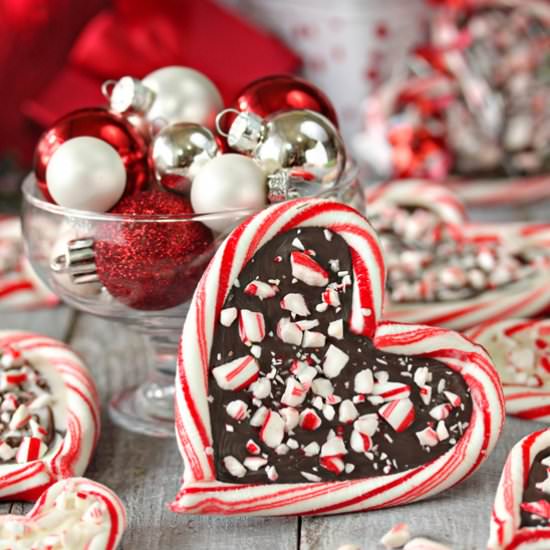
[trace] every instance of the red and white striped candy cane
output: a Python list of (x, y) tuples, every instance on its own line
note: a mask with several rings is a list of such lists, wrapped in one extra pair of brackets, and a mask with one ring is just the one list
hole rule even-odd
[[(126, 510), (122, 502), (116, 494), (104, 485), (85, 478), (70, 478), (59, 481), (44, 491), (33, 507), (25, 516), (9, 515), (0, 515), (0, 531), (2, 540), (7, 542), (11, 541), (22, 547), (27, 543), (29, 548), (34, 543), (51, 537), (51, 540), (65, 540), (68, 534), (74, 548), (92, 548), (96, 550), (116, 550), (127, 526)], [(77, 536), (81, 540), (74, 540)]]
[(374, 186), (367, 187), (365, 194), (367, 216), (381, 212), (386, 206), (420, 207), (428, 209), (438, 215), (443, 222), (454, 224), (462, 224), (467, 221), (465, 208), (460, 199), (446, 187), (426, 180), (416, 179), (390, 181)]
[(64, 431), (64, 435), (53, 440), (47, 452), (40, 459), (20, 464), (16, 463), (0, 464), (0, 500), (11, 499), (36, 500), (43, 491), (58, 480), (82, 474), (88, 466), (99, 437), (100, 427), (99, 399), (95, 385), (90, 374), (78, 356), (65, 345), (59, 341), (37, 334), (19, 331), (0, 331), (0, 350), (13, 348), (21, 353), (37, 371), (41, 373), (49, 384), (54, 400), (52, 407), (56, 429)]
[(22, 237), (21, 233), (20, 220), (14, 216), (0, 216), (0, 312), (53, 306), (59, 304), (59, 299), (52, 292), (47, 289), (34, 272), (27, 259), (22, 255), (21, 248)]
[[(176, 434), (185, 465), (183, 485), (171, 507), (174, 512), (205, 514), (246, 514), (259, 515), (326, 514), (357, 511), (403, 504), (427, 497), (458, 483), (473, 472), (493, 449), (503, 423), (504, 403), (498, 377), (485, 351), (457, 333), (435, 327), (379, 322), (384, 289), (384, 263), (376, 235), (366, 219), (354, 210), (336, 202), (320, 200), (296, 200), (273, 206), (255, 215), (233, 231), (219, 249), (197, 287), (183, 331), (176, 385)], [(472, 394), (473, 410), (469, 425), (454, 448), (424, 466), (391, 475), (335, 482), (283, 484), (242, 484), (217, 482), (213, 458), (211, 421), (207, 399), (211, 348), (221, 309), (232, 284), (255, 252), (275, 236), (298, 227), (325, 227), (341, 236), (349, 246), (353, 263), (354, 281), (350, 329), (374, 340), (375, 346), (384, 351), (408, 355), (426, 356), (439, 360), (462, 375)]]
[(550, 447), (550, 427), (533, 433), (520, 440), (511, 450), (506, 461), (496, 494), (490, 524), (490, 534), (488, 544), (488, 550), (538, 550), (550, 547), (550, 528), (520, 528), (521, 520), (521, 513), (520, 506), (523, 500), (523, 494), (531, 466), (537, 454)]
[(530, 317), (540, 315), (550, 308), (550, 224), (466, 224), (461, 227), (464, 237), (479, 243), (488, 242), (503, 243), (516, 250), (539, 249), (546, 253), (546, 258), (542, 257), (535, 272), (526, 278), (466, 299), (441, 302), (396, 303), (388, 301), (384, 311), (386, 318), (403, 322), (418, 322), (443, 326), (458, 330), (465, 330), (479, 324), (517, 317)]
[[(485, 347), (492, 357), (494, 364), (502, 379), (507, 414), (522, 418), (550, 423), (550, 320), (512, 319), (493, 323), (488, 323), (475, 327), (467, 332), (467, 336)], [(540, 370), (547, 372), (542, 376), (537, 375), (537, 380), (528, 380), (524, 383), (514, 383), (513, 374), (509, 369), (510, 365), (509, 355), (505, 340), (516, 342), (519, 350), (525, 349), (533, 354), (533, 359), (537, 360), (535, 354), (540, 355), (540, 359), (543, 363)]]

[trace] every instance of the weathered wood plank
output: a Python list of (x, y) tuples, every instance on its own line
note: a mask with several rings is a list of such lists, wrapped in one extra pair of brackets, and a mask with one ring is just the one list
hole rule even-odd
[(490, 516), (495, 492), (507, 454), (515, 442), (525, 435), (540, 428), (542, 424), (514, 419), (509, 417), (506, 421), (504, 433), (491, 457), (476, 474), (462, 484), (433, 499), (403, 507), (366, 513), (335, 516), (328, 518), (303, 518), (300, 550), (335, 550), (344, 543), (355, 543), (365, 550), (377, 547), (378, 541), (384, 533), (397, 523), (407, 522), (415, 535), (422, 535), (448, 544), (455, 550), (478, 550), (485, 547), (487, 541)]
[(0, 330), (7, 329), (17, 329), (37, 332), (62, 340), (64, 340), (75, 315), (74, 310), (66, 306), (61, 306), (53, 309), (42, 309), (33, 311), (0, 313)]
[(212, 550), (240, 550), (244, 548), (268, 548), (272, 550), (291, 550), (297, 547), (297, 520), (285, 518), (268, 519), (250, 518), (206, 518), (177, 516), (166, 509), (166, 504), (176, 495), (182, 470), (182, 464), (175, 441), (153, 439), (129, 433), (113, 425), (106, 413), (106, 401), (119, 389), (132, 382), (138, 382), (145, 374), (148, 349), (143, 338), (130, 332), (122, 326), (87, 316), (81, 316), (76, 323), (71, 344), (83, 357), (94, 374), (104, 405), (102, 434), (96, 455), (86, 475), (109, 486), (119, 494), (127, 506), (129, 519), (129, 528), (123, 542), (123, 549), (165, 550), (170, 548)]

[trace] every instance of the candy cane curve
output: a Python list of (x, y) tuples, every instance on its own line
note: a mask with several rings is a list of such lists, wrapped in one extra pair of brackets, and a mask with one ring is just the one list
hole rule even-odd
[(520, 512), (524, 489), (532, 463), (537, 454), (550, 446), (550, 427), (528, 435), (515, 444), (508, 456), (497, 489), (490, 524), (490, 533), (488, 543), (488, 550), (541, 550), (550, 546), (550, 528), (520, 528), (521, 517)]
[(435, 213), (445, 222), (455, 224), (461, 224), (467, 221), (465, 207), (459, 198), (445, 186), (425, 180), (417, 179), (406, 179), (404, 180), (396, 180), (369, 187), (365, 191), (367, 214), (378, 213), (387, 205), (417, 206), (425, 208)]
[[(0, 529), (7, 524), (19, 524), (28, 525), (39, 519), (43, 525), (48, 515), (52, 513), (52, 518), (47, 521), (45, 529), (51, 531), (48, 535), (55, 536), (56, 529), (65, 527), (63, 510), (58, 509), (60, 499), (70, 496), (91, 501), (87, 511), (88, 519), (92, 524), (100, 527), (99, 532), (93, 536), (93, 542), (87, 542), (95, 550), (115, 550), (118, 546), (122, 536), (127, 526), (127, 519), (125, 507), (119, 497), (109, 488), (101, 484), (85, 478), (76, 477), (63, 480), (57, 482), (42, 493), (32, 508), (25, 516), (11, 515), (4, 515), (0, 517)], [(98, 502), (105, 510), (98, 519), (94, 513), (93, 507)], [(81, 530), (81, 535), (84, 540), (87, 535), (86, 530)], [(67, 513), (71, 513), (73, 509), (69, 509)], [(80, 543), (86, 544), (85, 540)]]
[[(60, 300), (49, 290), (45, 286), (34, 272), (27, 258), (21, 255), (15, 259), (15, 268), (2, 272), (2, 257), (0, 257), (0, 311), (24, 310), (29, 309), (56, 306)], [(14, 216), (0, 216), (0, 242), (20, 244), (22, 237), (20, 220)]]
[[(271, 515), (340, 513), (378, 508), (411, 502), (434, 494), (459, 482), (472, 473), (489, 454), (497, 441), (503, 422), (504, 404), (498, 376), (484, 350), (457, 333), (434, 327), (379, 322), (381, 301), (384, 290), (384, 267), (378, 242), (368, 222), (355, 211), (338, 203), (318, 200), (297, 200), (272, 207), (258, 214), (234, 230), (217, 252), (198, 286), (183, 330), (176, 383), (176, 435), (185, 466), (182, 488), (171, 506), (173, 511), (186, 513)], [(220, 310), (231, 285), (253, 254), (264, 244), (282, 231), (307, 226), (327, 228), (341, 235), (351, 247), (355, 283), (349, 329), (373, 338), (377, 347), (388, 352), (425, 356), (440, 360), (463, 376), (471, 391), (473, 408), (470, 424), (455, 447), (427, 465), (392, 475), (336, 482), (284, 484), (236, 484), (217, 481), (212, 456), (213, 446), (207, 397), (208, 389), (209, 355)], [(368, 293), (357, 287), (357, 280), (367, 282)]]
[[(20, 351), (38, 371), (43, 372), (52, 387), (53, 396), (64, 403), (62, 407), (66, 416), (65, 434), (42, 458), (21, 464), (0, 464), (0, 500), (6, 499), (35, 500), (46, 489), (56, 481), (84, 473), (90, 461), (99, 438), (100, 426), (99, 396), (90, 374), (78, 356), (61, 342), (35, 333), (16, 331), (0, 331), (0, 349), (10, 345)], [(57, 390), (62, 383), (62, 394)]]
[[(525, 384), (518, 384), (503, 382), (503, 389), (507, 414), (526, 419), (550, 423), (550, 382), (545, 382), (540, 386), (532, 387)], [(490, 341), (497, 333), (521, 336), (533, 330), (539, 330), (544, 334), (550, 346), (550, 319), (539, 320), (527, 319), (510, 319), (503, 321), (483, 324), (467, 331), (466, 335), (483, 346), (491, 352)], [(504, 371), (506, 365), (501, 363), (494, 357), (494, 364), (498, 371)]]

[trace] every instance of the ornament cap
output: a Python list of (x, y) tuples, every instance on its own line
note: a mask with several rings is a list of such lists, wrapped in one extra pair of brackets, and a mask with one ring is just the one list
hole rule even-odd
[(108, 99), (111, 110), (120, 114), (128, 113), (130, 112), (144, 114), (151, 108), (156, 96), (155, 92), (146, 86), (139, 80), (130, 76), (125, 76), (117, 81), (107, 80), (102, 86), (103, 95)]
[(306, 179), (297, 175), (290, 170), (286, 169), (280, 169), (267, 176), (268, 196), (269, 203), (275, 203), (307, 196), (314, 195), (319, 192), (321, 186), (313, 184)]
[(52, 261), (50, 266), (52, 270), (57, 273), (65, 273), (69, 274), (73, 283), (78, 284), (85, 284), (99, 281), (97, 274), (95, 261), (94, 242), (93, 238), (81, 238), (68, 241), (65, 253), (55, 257)]
[[(227, 138), (228, 145), (233, 149), (246, 154), (253, 152), (262, 140), (265, 134), (265, 124), (263, 118), (251, 112), (241, 112), (234, 109), (225, 109), (219, 113), (216, 119), (216, 127), (219, 133)], [(237, 115), (231, 125), (227, 134), (222, 130), (220, 124), (223, 117), (230, 112)]]

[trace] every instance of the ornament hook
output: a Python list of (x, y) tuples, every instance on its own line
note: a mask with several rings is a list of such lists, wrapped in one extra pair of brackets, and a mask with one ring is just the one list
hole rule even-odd
[(219, 134), (224, 137), (228, 137), (229, 133), (226, 132), (222, 129), (221, 122), (224, 117), (229, 114), (233, 114), (238, 115), (242, 113), (236, 109), (230, 108), (225, 109), (218, 113), (215, 119), (215, 123), (216, 129)]
[(114, 88), (118, 81), (110, 79), (112, 80), (107, 80), (102, 83), (101, 88), (101, 92), (104, 97), (109, 101), (110, 101), (112, 93)]

